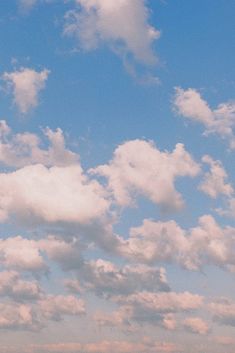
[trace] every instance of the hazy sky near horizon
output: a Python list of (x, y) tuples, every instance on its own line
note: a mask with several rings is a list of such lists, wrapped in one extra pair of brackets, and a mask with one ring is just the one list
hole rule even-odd
[(235, 110), (235, 2), (230, 0), (21, 0), (4, 1), (0, 2), (0, 303), (0, 353), (234, 353), (235, 345)]

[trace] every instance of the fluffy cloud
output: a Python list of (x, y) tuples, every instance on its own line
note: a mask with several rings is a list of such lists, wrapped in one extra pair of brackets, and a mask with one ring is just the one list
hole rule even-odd
[(209, 327), (207, 323), (205, 321), (198, 317), (191, 317), (184, 320), (184, 327), (188, 330), (194, 333), (205, 335), (206, 334), (209, 332)]
[(227, 174), (222, 165), (220, 161), (214, 161), (210, 156), (206, 155), (202, 158), (203, 162), (208, 164), (210, 167), (210, 171), (205, 173), (204, 178), (202, 182), (199, 186), (199, 189), (208, 195), (212, 198), (216, 198), (217, 197), (221, 194), (223, 195), (230, 196), (233, 194), (233, 188), (230, 183), (226, 183), (227, 175)]
[(99, 183), (94, 180), (90, 180), (84, 175), (80, 165), (73, 165), (65, 167), (53, 167), (49, 168), (39, 165), (31, 165), (10, 173), (0, 173), (0, 180), (1, 187), (0, 198), (0, 222), (6, 222), (9, 217), (13, 216), (22, 221), (26, 222), (71, 222), (84, 224), (91, 222), (95, 219), (103, 217), (107, 211), (110, 203), (105, 198), (105, 192)]
[(46, 258), (59, 264), (63, 270), (67, 270), (81, 266), (82, 259), (81, 254), (81, 248), (77, 239), (71, 239), (67, 242), (53, 236), (48, 236), (46, 239), (32, 240), (19, 236), (15, 237), (11, 237), (0, 240), (0, 264), (9, 269), (13, 269), (19, 271), (28, 271), (36, 274), (39, 273), (47, 273), (48, 269), (48, 265), (46, 263)]
[(181, 88), (176, 88), (176, 93), (174, 99), (174, 106), (179, 115), (181, 115), (184, 117), (203, 124), (205, 128), (205, 134), (215, 133), (219, 135), (220, 137), (228, 139), (230, 143), (230, 148), (235, 148), (235, 137), (233, 132), (233, 128), (235, 123), (235, 102), (228, 102), (219, 104), (217, 108), (213, 110), (208, 104), (201, 96), (197, 90), (191, 88), (184, 90)]
[(214, 320), (223, 325), (227, 325), (230, 326), (235, 327), (235, 303), (228, 299), (224, 298), (222, 298), (222, 299), (215, 302), (212, 302), (209, 306), (209, 308), (214, 317)]
[(77, 9), (67, 12), (65, 18), (66, 20), (64, 30), (64, 34), (75, 36), (79, 41), (79, 45), (85, 50), (91, 50), (96, 48), (103, 43), (108, 45), (117, 53), (123, 57), (131, 53), (137, 61), (147, 64), (151, 64), (155, 63), (156, 59), (152, 49), (152, 43), (160, 37), (160, 32), (148, 24), (148, 18), (149, 12), (144, 0), (118, 0), (114, 1), (100, 0), (76, 0), (77, 5)]
[(85, 305), (83, 300), (79, 299), (74, 296), (70, 295), (71, 296), (66, 296), (60, 295), (56, 296), (50, 295), (52, 296), (48, 296), (43, 299), (39, 301), (39, 307), (42, 314), (42, 315), (48, 319), (57, 321), (61, 320), (64, 315), (80, 315), (85, 314)]
[(156, 222), (149, 220), (144, 220), (143, 225), (135, 228), (131, 228), (130, 233), (130, 238), (126, 240), (120, 250), (123, 255), (135, 261), (151, 263), (158, 262), (174, 262), (190, 270), (197, 270), (207, 264), (212, 264), (233, 270), (234, 266), (234, 253), (235, 229), (231, 227), (221, 228), (216, 222), (212, 216), (206, 215), (199, 218), (199, 226), (186, 231), (179, 226), (175, 221), (161, 222)]
[(23, 271), (39, 272), (45, 272), (47, 269), (47, 267), (40, 252), (40, 249), (35, 241), (23, 238), (20, 236), (16, 236), (18, 237), (13, 237), (4, 239), (0, 239), (0, 263), (6, 267), (6, 268)]
[(188, 292), (178, 293), (173, 292), (161, 293), (156, 293), (143, 291), (126, 296), (117, 296), (115, 299), (116, 302), (120, 304), (129, 311), (130, 319), (142, 323), (146, 322), (151, 323), (162, 322), (166, 318), (164, 314), (168, 314), (180, 312), (184, 312), (198, 309), (202, 306), (204, 298), (200, 295), (192, 294)]
[(33, 311), (30, 306), (23, 304), (0, 303), (0, 329), (23, 329), (32, 330), (37, 328), (38, 326), (38, 322), (35, 316)]
[[(42, 295), (39, 299), (30, 305), (28, 304), (20, 304), (16, 302), (0, 302), (0, 329), (8, 329), (15, 330), (13, 329), (26, 330), (38, 330), (46, 326), (49, 320), (56, 321), (61, 321), (66, 315), (73, 316), (79, 316), (85, 314), (85, 304), (83, 300), (75, 297), (71, 295), (67, 296), (59, 295)], [(27, 299), (31, 299), (28, 295)], [(26, 296), (23, 298), (26, 299)]]
[(39, 93), (45, 86), (46, 81), (50, 72), (49, 70), (45, 69), (40, 72), (34, 70), (29, 68), (22, 68), (18, 71), (10, 72), (5, 72), (2, 77), (4, 81), (6, 81), (9, 86), (12, 90), (14, 99), (14, 103), (22, 114), (26, 114), (30, 110), (38, 105), (38, 97)]
[(90, 172), (95, 173), (108, 178), (108, 188), (112, 191), (117, 203), (123, 206), (127, 206), (133, 204), (134, 195), (139, 194), (145, 196), (153, 202), (160, 205), (163, 210), (178, 209), (183, 206), (183, 202), (182, 197), (179, 192), (175, 189), (174, 184), (176, 178), (186, 176), (193, 177), (197, 175), (200, 169), (198, 165), (192, 158), (188, 152), (186, 152), (182, 144), (177, 144), (172, 153), (168, 152), (162, 152), (157, 149), (153, 143), (141, 140), (132, 140), (121, 145), (115, 150), (113, 159), (106, 165), (99, 166)]
[(28, 132), (13, 134), (10, 128), (4, 120), (0, 120), (0, 162), (7, 166), (14, 167), (20, 167), (32, 164), (36, 164), (39, 163), (47, 166), (51, 166), (55, 165), (60, 166), (64, 166), (79, 163), (79, 156), (71, 151), (66, 149), (65, 144), (65, 140), (62, 129), (58, 129), (54, 131), (48, 128), (43, 131), (44, 135), (49, 142), (49, 146), (46, 150), (41, 148), (42, 142), (38, 135)]
[(143, 289), (153, 291), (169, 291), (169, 286), (167, 282), (165, 271), (163, 268), (152, 268), (145, 265), (137, 265), (135, 266), (127, 265), (122, 268), (119, 268), (112, 263), (101, 259), (84, 263), (78, 271), (79, 283), (75, 281), (67, 283), (67, 287), (73, 290), (77, 287), (79, 288), (82, 284), (86, 289), (94, 291), (98, 295), (108, 297), (121, 294), (126, 295), (143, 290)]
[(22, 280), (17, 272), (13, 271), (2, 271), (4, 272), (0, 272), (0, 296), (7, 296), (19, 301), (26, 300), (32, 300), (39, 299), (42, 292), (37, 282), (33, 281), (28, 281)]

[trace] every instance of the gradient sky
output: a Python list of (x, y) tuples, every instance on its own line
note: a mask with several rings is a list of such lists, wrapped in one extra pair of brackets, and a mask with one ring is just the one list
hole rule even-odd
[(234, 353), (235, 345), (235, 182), (234, 158), (235, 144), (235, 2), (231, 0), (11, 0), (1, 0), (0, 8), (0, 224), (0, 353)]

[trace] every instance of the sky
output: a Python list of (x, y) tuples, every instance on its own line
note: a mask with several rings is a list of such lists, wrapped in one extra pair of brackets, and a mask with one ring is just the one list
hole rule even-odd
[(235, 181), (234, 159), (235, 145), (235, 2), (230, 0), (20, 0), (1, 0), (0, 5), (0, 299), (0, 353), (235, 353)]

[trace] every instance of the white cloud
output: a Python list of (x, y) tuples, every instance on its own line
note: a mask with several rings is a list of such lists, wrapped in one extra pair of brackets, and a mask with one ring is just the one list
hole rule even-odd
[(41, 294), (42, 293), (38, 283), (34, 281), (28, 281), (22, 280), (17, 272), (13, 271), (4, 271), (0, 272), (0, 296), (7, 296), (19, 301), (26, 300), (39, 299), (39, 298)]
[(84, 174), (80, 165), (74, 165), (63, 167), (55, 167), (47, 168), (40, 164), (27, 166), (14, 172), (6, 173), (0, 173), (0, 182), (1, 186), (0, 201), (0, 222), (6, 222), (12, 216), (21, 221), (26, 222), (47, 222), (51, 223), (56, 222), (71, 222), (85, 224), (92, 222), (93, 220), (102, 218), (106, 213), (109, 207), (109, 202), (105, 197), (105, 192), (102, 187), (97, 181), (88, 179)]
[(184, 327), (188, 330), (194, 333), (200, 334), (203, 335), (208, 334), (209, 330), (209, 326), (208, 325), (205, 321), (198, 317), (189, 317), (184, 320)]
[(212, 216), (206, 215), (199, 218), (199, 225), (187, 231), (181, 228), (175, 221), (161, 222), (156, 222), (149, 220), (144, 220), (142, 226), (130, 229), (130, 238), (124, 242), (120, 250), (123, 255), (134, 261), (139, 262), (155, 263), (157, 262), (176, 263), (185, 268), (192, 270), (198, 270), (207, 264), (212, 264), (226, 269), (233, 270), (235, 264), (234, 257), (235, 229), (231, 227), (221, 228), (216, 222)]
[(14, 330), (19, 329), (23, 329), (32, 330), (37, 328), (38, 327), (38, 323), (31, 307), (27, 305), (23, 304), (9, 303), (0, 303), (0, 329), (10, 329)]
[(14, 102), (18, 109), (22, 114), (25, 114), (38, 105), (39, 93), (41, 90), (45, 88), (45, 84), (47, 80), (48, 76), (50, 72), (49, 70), (45, 69), (40, 72), (34, 70), (29, 68), (22, 68), (18, 71), (10, 72), (5, 72), (2, 77), (4, 81), (6, 81), (9, 86), (12, 90)]
[(43, 299), (39, 301), (39, 307), (42, 315), (48, 319), (57, 321), (63, 319), (61, 318), (65, 315), (80, 315), (85, 314), (85, 305), (83, 300), (79, 299), (74, 296), (71, 295), (67, 296), (59, 295), (55, 296), (51, 295), (52, 296), (48, 296)]
[(143, 291), (126, 296), (116, 296), (115, 301), (120, 304), (129, 311), (130, 319), (140, 323), (148, 322), (154, 324), (158, 322), (164, 323), (165, 314), (177, 313), (181, 313), (198, 309), (203, 305), (204, 298), (202, 296), (194, 294), (187, 292), (180, 293), (172, 292), (166, 292), (156, 293)]
[(82, 259), (81, 254), (81, 247), (77, 239), (71, 239), (67, 242), (50, 235), (47, 238), (35, 240), (24, 238), (20, 236), (3, 239), (0, 240), (0, 264), (8, 269), (12, 269), (15, 271), (28, 271), (36, 274), (38, 273), (48, 273), (48, 266), (46, 263), (46, 258), (59, 264), (63, 270), (70, 270), (81, 266)]
[(172, 153), (166, 151), (162, 152), (156, 148), (153, 143), (142, 140), (132, 140), (121, 145), (115, 150), (113, 158), (107, 165), (98, 166), (90, 172), (95, 173), (108, 178), (108, 188), (112, 191), (117, 203), (124, 207), (132, 204), (136, 194), (143, 195), (155, 203), (160, 205), (163, 210), (180, 209), (183, 205), (183, 200), (181, 195), (175, 188), (174, 183), (176, 178), (186, 176), (193, 177), (197, 175), (200, 169), (198, 164), (192, 158), (188, 152), (184, 148), (183, 144), (177, 144)]
[(210, 156), (206, 155), (202, 158), (203, 162), (208, 164), (210, 167), (210, 171), (205, 173), (202, 183), (199, 185), (199, 189), (208, 195), (212, 198), (217, 198), (220, 194), (228, 196), (232, 195), (234, 191), (232, 186), (228, 183), (226, 183), (227, 175), (226, 171), (224, 169), (221, 162), (213, 160)]
[(228, 139), (230, 144), (230, 148), (235, 148), (235, 137), (233, 132), (233, 128), (235, 124), (235, 102), (228, 102), (219, 104), (217, 108), (213, 110), (208, 104), (201, 96), (197, 90), (190, 88), (186, 90), (178, 87), (175, 94), (174, 101), (174, 106), (178, 114), (193, 121), (199, 122), (203, 124), (205, 128), (205, 134), (214, 133), (225, 139)]
[[(154, 268), (144, 265), (126, 265), (121, 268), (119, 268), (111, 262), (100, 259), (84, 263), (78, 270), (79, 284), (84, 286), (86, 289), (94, 291), (98, 295), (106, 297), (106, 298), (121, 294), (126, 295), (140, 291), (144, 289), (152, 291), (169, 291), (169, 286), (167, 282), (165, 270), (162, 268)], [(69, 282), (70, 287), (75, 288), (77, 283), (76, 281)]]
[(42, 164), (47, 166), (51, 166), (55, 165), (60, 166), (64, 166), (79, 163), (79, 156), (75, 153), (67, 149), (66, 149), (63, 131), (59, 127), (54, 131), (48, 128), (43, 131), (44, 136), (49, 143), (49, 147), (46, 149), (42, 149), (41, 146), (43, 142), (38, 135), (32, 133), (26, 132), (14, 134), (11, 131), (5, 120), (0, 120), (0, 162), (8, 166), (15, 167), (20, 167), (32, 164)]
[(40, 252), (40, 250), (37, 244), (34, 240), (30, 240), (17, 235), (17, 237), (11, 237), (4, 239), (0, 239), (0, 263), (9, 269), (13, 269), (19, 271), (44, 272), (47, 270), (47, 267)]
[(77, 9), (67, 12), (65, 18), (66, 20), (64, 30), (64, 34), (75, 36), (79, 41), (79, 46), (85, 50), (91, 50), (96, 48), (102, 44), (106, 44), (112, 48), (115, 52), (124, 57), (131, 53), (137, 61), (147, 64), (152, 64), (156, 62), (156, 58), (153, 52), (152, 45), (155, 40), (159, 38), (160, 32), (148, 24), (149, 11), (144, 0), (117, 0), (113, 1), (105, 0), (76, 0), (77, 5)]
[(209, 308), (214, 317), (214, 320), (220, 323), (221, 324), (235, 327), (235, 303), (228, 299), (224, 298), (221, 298), (223, 299), (210, 303)]

